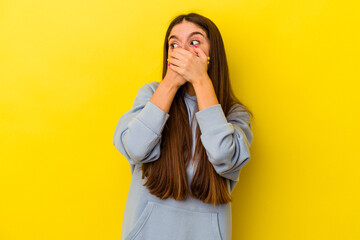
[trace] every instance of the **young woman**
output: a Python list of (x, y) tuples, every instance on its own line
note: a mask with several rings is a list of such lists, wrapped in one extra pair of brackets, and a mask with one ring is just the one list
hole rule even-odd
[(132, 240), (231, 240), (232, 219), (231, 214), (231, 193), (239, 178), (240, 170), (250, 159), (250, 147), (253, 137), (250, 121), (251, 112), (235, 97), (230, 84), (227, 62), (221, 34), (215, 24), (207, 18), (195, 13), (191, 13), (174, 18), (165, 35), (162, 81), (147, 83), (139, 89), (132, 108), (121, 117), (116, 127), (112, 143), (128, 160), (131, 167), (132, 179), (126, 205), (120, 239)]

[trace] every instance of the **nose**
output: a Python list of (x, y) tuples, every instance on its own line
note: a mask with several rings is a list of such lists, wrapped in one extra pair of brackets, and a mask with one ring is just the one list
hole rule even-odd
[(186, 44), (185, 43), (182, 47), (186, 50), (194, 53), (196, 52), (193, 50), (194, 47), (190, 45)]

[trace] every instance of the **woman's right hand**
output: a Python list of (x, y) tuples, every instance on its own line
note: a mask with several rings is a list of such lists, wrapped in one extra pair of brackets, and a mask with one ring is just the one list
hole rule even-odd
[(166, 74), (163, 80), (164, 81), (165, 81), (170, 85), (176, 87), (177, 89), (181, 87), (181, 86), (187, 82), (187, 80), (185, 79), (179, 74), (173, 70), (168, 66)]
[(187, 82), (187, 80), (183, 78), (183, 77), (173, 70), (168, 66), (166, 74), (162, 81), (159, 84), (151, 98), (150, 101), (157, 106), (162, 110), (167, 113), (169, 113), (173, 100), (178, 90), (183, 84)]
[[(179, 74), (171, 68), (168, 65), (166, 75), (164, 79), (164, 80), (168, 81), (170, 85), (176, 87), (177, 89), (181, 87), (181, 86), (187, 82), (188, 81)], [(169, 49), (168, 59), (169, 59), (172, 51)], [(168, 63), (169, 65), (169, 60)]]

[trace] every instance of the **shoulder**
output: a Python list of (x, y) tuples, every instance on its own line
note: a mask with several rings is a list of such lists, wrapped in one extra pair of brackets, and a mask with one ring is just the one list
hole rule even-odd
[(139, 90), (138, 89), (138, 94), (139, 96), (146, 95), (148, 96), (149, 94), (151, 97), (159, 85), (160, 83), (161, 82), (157, 82), (153, 81), (155, 82), (151, 82), (143, 84)]
[(154, 82), (156, 81), (152, 82), (151, 82), (144, 85), (148, 85), (154, 92), (158, 86), (159, 86), (160, 82)]
[(142, 107), (150, 100), (159, 84), (159, 82), (152, 82), (144, 84), (143, 84), (138, 91), (134, 101), (133, 106), (134, 108), (139, 106), (143, 106)]

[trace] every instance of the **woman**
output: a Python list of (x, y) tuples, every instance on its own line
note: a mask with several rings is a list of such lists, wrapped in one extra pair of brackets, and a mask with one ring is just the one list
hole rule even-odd
[(134, 101), (133, 108), (122, 116), (117, 125), (113, 139), (113, 144), (128, 160), (131, 167), (132, 179), (126, 205), (121, 235), (121, 239), (130, 240), (210, 240), (231, 239), (231, 199), (230, 194), (239, 179), (240, 169), (250, 160), (250, 147), (253, 136), (250, 121), (251, 112), (236, 98), (231, 88), (224, 46), (219, 30), (211, 20), (196, 13), (177, 16), (171, 23), (166, 33), (164, 45), (164, 64), (161, 82), (151, 82), (141, 87)]

